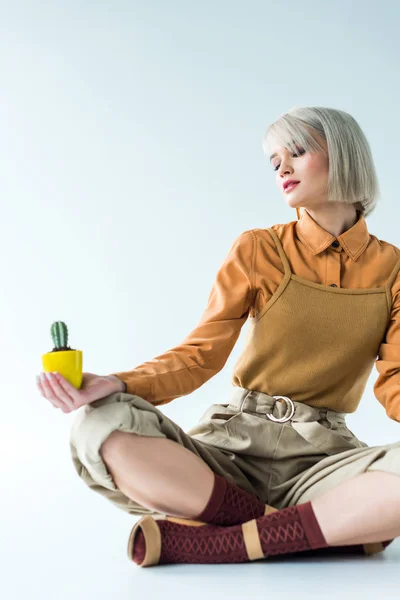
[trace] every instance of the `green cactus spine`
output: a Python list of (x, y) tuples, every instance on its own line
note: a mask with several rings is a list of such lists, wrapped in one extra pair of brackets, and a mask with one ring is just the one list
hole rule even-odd
[(72, 350), (68, 345), (68, 329), (65, 323), (61, 321), (57, 321), (52, 324), (51, 329), (51, 335), (54, 343), (53, 352), (59, 351)]

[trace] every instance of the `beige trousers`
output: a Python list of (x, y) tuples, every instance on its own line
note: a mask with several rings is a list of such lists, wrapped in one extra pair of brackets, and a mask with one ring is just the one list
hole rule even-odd
[(233, 386), (228, 404), (212, 404), (194, 427), (185, 432), (159, 409), (140, 397), (122, 392), (117, 392), (79, 409), (72, 424), (70, 442), (73, 463), (78, 474), (89, 487), (106, 498), (119, 508), (133, 515), (158, 514), (127, 497), (117, 489), (99, 453), (102, 443), (115, 430), (171, 439), (193, 452), (205, 461), (214, 472), (259, 497), (262, 501), (279, 509), (311, 500), (343, 481), (372, 470), (380, 470), (400, 475), (400, 442), (370, 447), (355, 436), (346, 426), (345, 414), (326, 409), (318, 409), (280, 396), (274, 397), (263, 393)]

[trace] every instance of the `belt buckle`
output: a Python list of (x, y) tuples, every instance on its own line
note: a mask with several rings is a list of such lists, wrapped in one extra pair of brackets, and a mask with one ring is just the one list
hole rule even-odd
[(290, 409), (290, 414), (279, 418), (274, 417), (272, 414), (267, 414), (267, 417), (271, 420), (275, 422), (285, 422), (290, 420), (293, 416), (295, 411), (295, 407), (293, 401), (289, 398), (285, 396), (281, 396), (277, 395), (279, 396), (273, 396), (273, 398), (286, 400), (285, 401), (287, 405)]

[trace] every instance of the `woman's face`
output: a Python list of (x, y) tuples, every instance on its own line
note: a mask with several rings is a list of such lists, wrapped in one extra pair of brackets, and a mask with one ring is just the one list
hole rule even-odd
[[(312, 209), (319, 208), (328, 202), (327, 192), (327, 188), (329, 169), (329, 158), (327, 154), (306, 151), (297, 145), (298, 152), (292, 153), (286, 148), (282, 146), (275, 146), (271, 148), (271, 156), (270, 160), (272, 169), (275, 171), (276, 183), (289, 206), (293, 208), (299, 207), (303, 207)], [(283, 187), (284, 182), (292, 179), (301, 182), (290, 190), (285, 191)], [(325, 141), (320, 139), (320, 142), (327, 152), (327, 145)]]

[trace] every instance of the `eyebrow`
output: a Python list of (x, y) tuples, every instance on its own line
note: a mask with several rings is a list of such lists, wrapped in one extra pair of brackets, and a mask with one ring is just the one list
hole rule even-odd
[[(278, 153), (272, 153), (274, 154), (270, 155), (269, 160), (270, 163), (272, 159), (278, 155)], [(292, 142), (295, 146), (297, 145), (294, 139), (291, 140)]]

